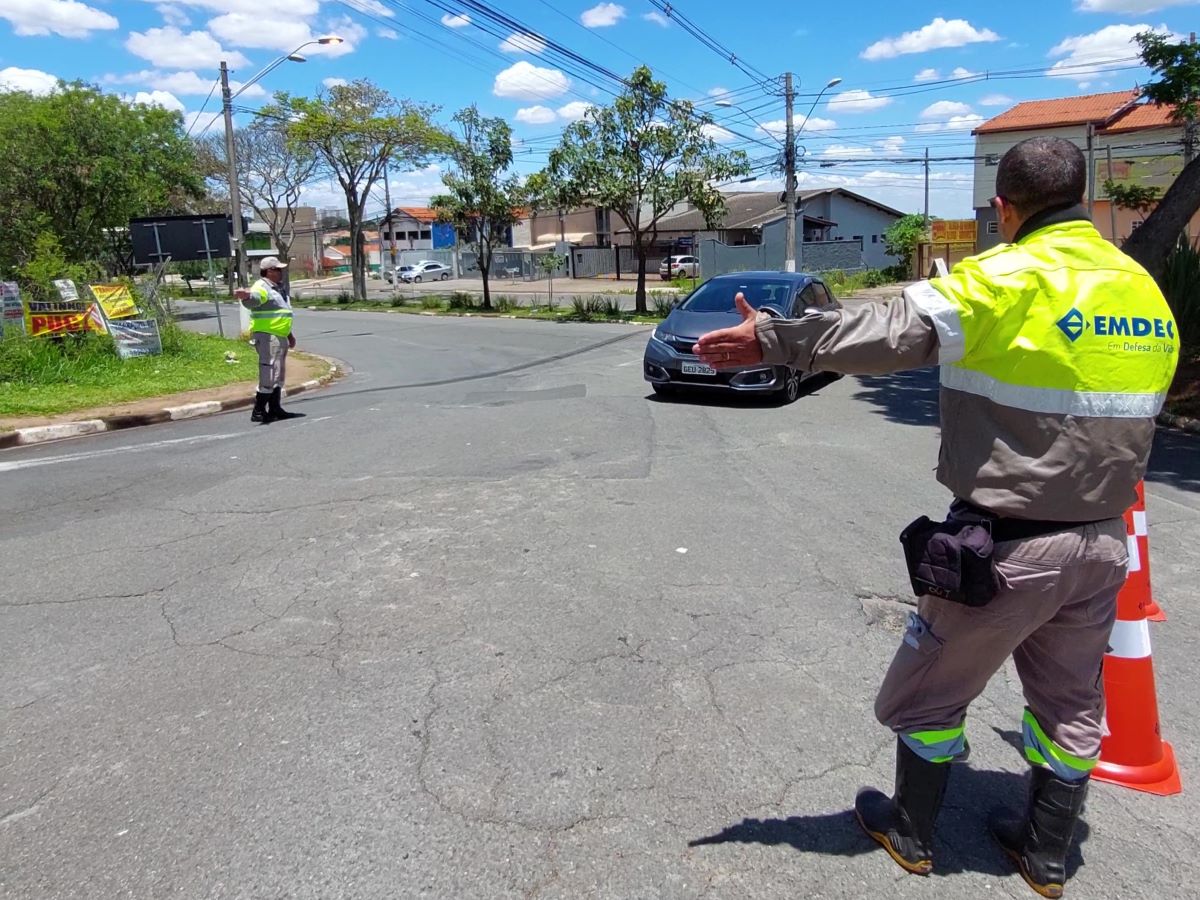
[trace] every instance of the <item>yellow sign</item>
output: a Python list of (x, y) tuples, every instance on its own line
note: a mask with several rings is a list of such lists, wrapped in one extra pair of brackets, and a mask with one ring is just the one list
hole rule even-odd
[(115, 285), (89, 285), (90, 289), (97, 300), (101, 305), (106, 316), (111, 319), (127, 318), (138, 315), (138, 309), (128, 286), (121, 284)]
[(974, 243), (977, 236), (977, 225), (975, 219), (963, 219), (961, 220), (935, 220), (931, 222), (931, 239), (933, 243)]

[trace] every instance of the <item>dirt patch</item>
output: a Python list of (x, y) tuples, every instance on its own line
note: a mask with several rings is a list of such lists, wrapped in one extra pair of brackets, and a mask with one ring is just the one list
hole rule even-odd
[[(256, 389), (255, 382), (237, 382), (220, 387), (197, 390), (128, 402), (77, 410), (52, 416), (0, 417), (0, 431), (123, 415), (139, 415), (157, 412), (165, 408), (206, 401), (227, 401), (250, 396)], [(286, 386), (291, 388), (326, 375), (332, 365), (322, 357), (298, 352), (288, 355)]]

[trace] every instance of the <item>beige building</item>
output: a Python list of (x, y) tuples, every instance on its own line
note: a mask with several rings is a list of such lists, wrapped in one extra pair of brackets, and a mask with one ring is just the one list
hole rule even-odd
[[(1146, 215), (1112, 206), (1102, 186), (1110, 177), (1115, 181), (1158, 187), (1163, 194), (1183, 169), (1183, 127), (1173, 122), (1170, 107), (1143, 103), (1137, 90), (1115, 92), (1021, 103), (976, 128), (974, 187), (973, 199), (980, 252), (1001, 242), (996, 217), (989, 202), (995, 194), (996, 167), (1002, 154), (1022, 140), (1037, 136), (1056, 136), (1070, 140), (1086, 152), (1090, 142), (1089, 191), (1094, 191), (1093, 220), (1103, 236), (1120, 244), (1143, 221)], [(1200, 234), (1200, 213), (1192, 221), (1189, 230), (1193, 238)]]
[(609, 247), (612, 242), (612, 228), (614, 220), (621, 221), (607, 210), (589, 206), (568, 210), (534, 210), (513, 228), (513, 246), (525, 249), (552, 250), (560, 241), (585, 247)]

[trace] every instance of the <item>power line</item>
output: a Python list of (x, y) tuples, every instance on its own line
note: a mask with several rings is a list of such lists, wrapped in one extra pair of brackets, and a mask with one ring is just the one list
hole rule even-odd
[(669, 19), (674, 21), (690, 35), (744, 73), (764, 86), (775, 79), (738, 57), (734, 52), (714, 38), (676, 9), (671, 3), (660, 0), (651, 0), (651, 3)]

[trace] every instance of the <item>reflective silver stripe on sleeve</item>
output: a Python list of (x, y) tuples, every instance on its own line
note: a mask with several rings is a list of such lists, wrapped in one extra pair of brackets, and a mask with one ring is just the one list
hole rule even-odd
[(979, 396), (1008, 407), (1046, 414), (1109, 418), (1141, 418), (1158, 416), (1165, 400), (1165, 394), (1150, 393), (1082, 392), (1060, 389), (1022, 386), (1005, 383), (983, 373), (956, 366), (942, 366), (940, 372), (943, 387)]
[(904, 289), (903, 296), (932, 320), (939, 337), (939, 364), (954, 363), (961, 359), (965, 352), (965, 338), (959, 313), (954, 304), (932, 286), (929, 281), (921, 281)]

